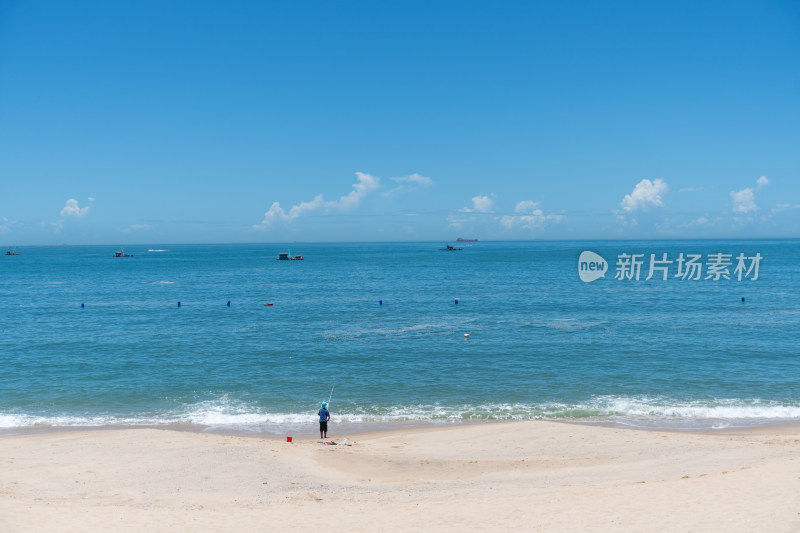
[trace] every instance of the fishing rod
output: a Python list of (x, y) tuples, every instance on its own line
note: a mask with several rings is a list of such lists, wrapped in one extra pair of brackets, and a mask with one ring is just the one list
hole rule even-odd
[(328, 404), (330, 404), (332, 397), (333, 391), (335, 386), (335, 382), (332, 386), (331, 392), (329, 398)]

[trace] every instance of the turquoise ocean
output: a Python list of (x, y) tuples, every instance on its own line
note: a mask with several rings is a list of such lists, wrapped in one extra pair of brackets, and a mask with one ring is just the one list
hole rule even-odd
[[(271, 435), (315, 433), (318, 404), (331, 398), (332, 432), (393, 426), (538, 419), (621, 425), (645, 428), (711, 429), (800, 422), (800, 240), (655, 240), (649, 241), (481, 242), (449, 243), (464, 249), (443, 252), (444, 242), (390, 243), (202, 245), (143, 245), (124, 248), (132, 257), (115, 258), (112, 246), (19, 247), (16, 255), (0, 255), (0, 433), (78, 426), (180, 426), (210, 431)], [(590, 250), (606, 262), (605, 276), (586, 283), (579, 275), (579, 257)], [(304, 261), (277, 261), (278, 252), (303, 255)], [(699, 270), (688, 273), (684, 260), (692, 257)]]

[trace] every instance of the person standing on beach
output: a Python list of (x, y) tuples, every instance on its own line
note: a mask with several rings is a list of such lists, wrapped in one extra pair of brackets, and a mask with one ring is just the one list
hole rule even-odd
[(330, 413), (327, 408), (328, 404), (327, 402), (322, 402), (321, 408), (318, 412), (319, 418), (320, 434), (320, 438), (327, 438), (327, 425), (330, 418)]

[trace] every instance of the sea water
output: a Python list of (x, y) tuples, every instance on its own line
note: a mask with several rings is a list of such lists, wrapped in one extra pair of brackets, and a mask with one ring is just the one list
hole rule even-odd
[[(40, 427), (128, 425), (177, 425), (256, 434), (314, 433), (318, 403), (330, 400), (333, 420), (341, 428), (460, 423), (471, 421), (546, 419), (659, 428), (719, 428), (800, 422), (800, 275), (800, 240), (723, 240), (655, 241), (478, 242), (454, 244), (462, 250), (444, 251), (444, 243), (377, 243), (210, 245), (144, 245), (125, 248), (133, 257), (115, 258), (112, 246), (21, 247), (18, 255), (0, 257), (0, 430), (6, 433)], [(579, 256), (590, 250), (606, 261), (605, 276), (587, 283), (579, 276)], [(695, 256), (702, 269), (688, 278), (679, 259)], [(304, 255), (304, 261), (277, 261), (278, 252)], [(626, 267), (633, 256), (641, 271)]]

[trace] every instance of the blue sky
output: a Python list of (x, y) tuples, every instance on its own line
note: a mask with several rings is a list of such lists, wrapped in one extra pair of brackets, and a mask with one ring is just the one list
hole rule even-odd
[(800, 236), (800, 3), (795, 1), (709, 2), (246, 2), (61, 2), (4, 0), (0, 10), (0, 245), (335, 241), (452, 240), (459, 236), (485, 240)]

